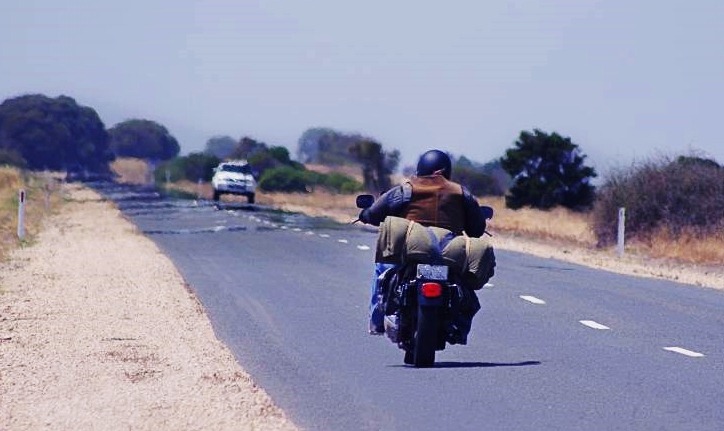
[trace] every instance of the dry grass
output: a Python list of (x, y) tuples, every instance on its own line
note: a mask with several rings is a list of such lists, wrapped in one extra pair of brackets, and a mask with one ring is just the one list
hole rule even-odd
[(638, 254), (646, 255), (658, 258), (671, 259), (686, 263), (721, 265), (724, 260), (724, 231), (703, 237), (693, 232), (685, 231), (677, 237), (673, 235), (665, 228), (657, 232), (649, 239), (645, 241), (640, 240), (632, 241), (629, 247)]
[[(515, 235), (576, 245), (591, 249), (596, 247), (597, 241), (593, 231), (593, 221), (592, 216), (558, 208), (548, 211), (544, 211), (527, 208), (516, 210), (505, 208), (504, 197), (485, 197), (478, 199), (482, 204), (492, 206), (495, 210), (495, 216), (489, 224), (489, 230), (509, 233)], [(724, 263), (724, 232), (704, 237), (693, 232), (685, 232), (677, 238), (667, 230), (660, 230), (649, 239), (627, 238), (627, 252), (648, 257), (667, 259), (683, 263), (714, 265)]]
[(332, 172), (342, 173), (349, 176), (353, 178), (357, 181), (361, 183), (363, 182), (363, 177), (361, 167), (353, 165), (330, 166), (315, 164), (306, 164), (305, 166), (308, 170), (324, 174), (328, 174)]
[(594, 246), (596, 242), (590, 223), (589, 216), (562, 208), (557, 208), (547, 211), (525, 208), (518, 210), (512, 210), (505, 207), (504, 197), (484, 197), (478, 199), (481, 204), (493, 207), (495, 211), (495, 215), (488, 225), (491, 231), (500, 231), (544, 240), (548, 239), (568, 242), (589, 247)]
[(150, 174), (147, 162), (143, 160), (134, 158), (117, 158), (111, 165), (111, 170), (119, 176), (117, 181), (122, 183), (137, 184), (146, 184), (150, 178)]
[(58, 175), (50, 173), (36, 174), (23, 174), (19, 169), (8, 167), (0, 167), (0, 260), (5, 260), (9, 252), (23, 243), (17, 237), (18, 219), (18, 193), (20, 189), (25, 189), (26, 193), (25, 222), (25, 242), (31, 242), (33, 238), (39, 231), (44, 218), (62, 201), (59, 191)]
[(336, 194), (325, 191), (316, 191), (312, 193), (258, 193), (256, 202), (266, 205), (272, 206), (286, 211), (303, 212), (309, 215), (317, 217), (323, 216), (331, 218), (342, 223), (348, 223), (354, 220), (357, 216), (359, 212), (355, 205), (355, 195), (348, 195)]

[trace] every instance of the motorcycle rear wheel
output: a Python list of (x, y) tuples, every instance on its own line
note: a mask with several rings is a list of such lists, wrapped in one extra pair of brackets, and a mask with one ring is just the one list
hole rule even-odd
[(414, 346), (413, 351), (413, 365), (416, 367), (431, 367), (434, 365), (436, 348), (438, 342), (437, 338), (439, 333), (439, 309), (436, 307), (430, 307), (418, 306), (418, 312)]

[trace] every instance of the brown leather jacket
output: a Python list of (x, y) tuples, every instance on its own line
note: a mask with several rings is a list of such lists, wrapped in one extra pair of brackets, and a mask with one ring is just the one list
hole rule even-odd
[(371, 207), (362, 211), (359, 219), (365, 223), (379, 226), (386, 216), (396, 216), (414, 220), (424, 225), (443, 227), (452, 231), (457, 235), (463, 232), (472, 237), (479, 237), (484, 233), (486, 225), (484, 218), (481, 216), (478, 202), (464, 187), (439, 175), (414, 177), (407, 182), (392, 188), (379, 197)]
[(410, 202), (401, 214), (406, 219), (415, 221), (426, 226), (435, 226), (447, 229), (457, 234), (461, 234), (464, 229), (465, 218), (463, 196), (463, 190), (461, 186), (439, 175), (415, 177), (409, 180), (412, 190)]

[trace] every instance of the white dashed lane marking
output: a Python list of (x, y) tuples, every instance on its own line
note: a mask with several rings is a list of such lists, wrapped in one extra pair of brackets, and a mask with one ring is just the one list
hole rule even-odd
[(582, 321), (578, 321), (585, 326), (586, 326), (593, 329), (604, 330), (609, 330), (610, 328), (609, 327), (594, 321), (590, 320), (580, 320)]
[(693, 351), (679, 347), (664, 347), (664, 350), (680, 354), (691, 357), (704, 357), (705, 355), (701, 353)]
[[(675, 353), (694, 358), (704, 357), (704, 354), (680, 347), (663, 347), (664, 350)], [(592, 320), (580, 320), (579, 323), (590, 328), (600, 330), (609, 330), (611, 329), (607, 326)], [(528, 295), (519, 295), (520, 298), (528, 302), (538, 305), (545, 305), (546, 301), (536, 297)], [(249, 219), (256, 222), (261, 222), (267, 225), (278, 227), (283, 230), (290, 229), (287, 225), (280, 226), (250, 215)], [(357, 245), (357, 249), (364, 251), (370, 250), (370, 247), (366, 245)], [(225, 229), (223, 226), (217, 226), (211, 229), (215, 232)], [(338, 239), (337, 242), (344, 244), (350, 243), (347, 239)], [(330, 238), (330, 234), (317, 234), (322, 238)], [(494, 287), (493, 283), (487, 283), (482, 287), (487, 288)], [(314, 231), (305, 231), (306, 235), (315, 235)], [(292, 230), (296, 232), (301, 232), (302, 228), (293, 228)]]
[(533, 303), (533, 304), (542, 305), (547, 304), (544, 300), (537, 298), (533, 296), (523, 295), (521, 295), (520, 298), (526, 301)]

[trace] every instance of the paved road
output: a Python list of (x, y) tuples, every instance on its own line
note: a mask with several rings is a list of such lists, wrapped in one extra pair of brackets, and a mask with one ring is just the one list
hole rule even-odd
[(152, 195), (105, 188), (131, 219), (169, 255), (204, 304), (219, 337), (228, 344), (240, 362), (299, 426), (311, 430), (443, 430), (723, 430), (724, 422), (724, 294), (719, 291), (592, 270), (578, 265), (497, 250), (498, 265), (493, 287), (478, 292), (483, 308), (476, 318), (468, 347), (453, 346), (438, 354), (436, 368), (416, 369), (402, 366), (402, 352), (384, 338), (366, 335), (366, 303), (375, 239), (375, 233), (326, 221), (270, 211), (258, 206), (239, 205), (216, 209), (209, 203), (157, 200)]

